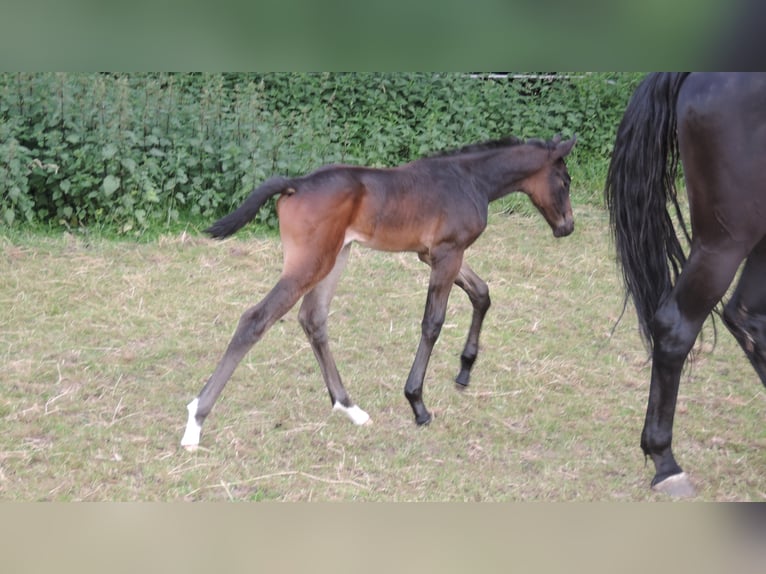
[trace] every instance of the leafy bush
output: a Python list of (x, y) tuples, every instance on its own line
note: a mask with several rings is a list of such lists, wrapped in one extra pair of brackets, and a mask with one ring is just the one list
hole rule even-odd
[[(580, 138), (571, 162), (575, 191), (582, 201), (594, 201), (607, 164), (616, 127), (638, 74), (601, 74), (545, 75), (520, 78), (462, 74), (400, 73), (111, 74), (20, 73), (0, 75), (0, 220), (4, 224), (45, 223), (72, 227), (97, 225), (130, 234), (192, 218), (213, 219), (239, 203), (250, 190), (272, 174), (300, 175), (327, 163), (341, 162), (378, 166), (396, 165), (433, 151), (511, 134), (523, 137), (549, 137), (559, 132)], [(273, 227), (276, 222), (273, 208), (260, 213), (260, 222)]]

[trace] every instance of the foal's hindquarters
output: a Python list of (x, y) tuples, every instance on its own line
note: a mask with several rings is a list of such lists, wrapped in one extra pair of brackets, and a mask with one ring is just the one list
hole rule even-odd
[[(241, 316), (236, 330), (221, 360), (198, 396), (187, 405), (188, 420), (181, 444), (191, 451), (199, 445), (202, 424), (236, 367), (253, 345), (258, 342), (269, 328), (297, 303), (304, 296), (298, 319), (309, 340), (319, 364), (329, 392), (334, 409), (342, 411), (357, 425), (368, 423), (370, 416), (352, 402), (342, 383), (328, 344), (327, 321), (330, 302), (348, 258), (350, 241), (346, 241), (346, 225), (351, 207), (342, 197), (334, 197), (334, 203), (323, 206), (321, 196), (305, 201), (289, 193), (280, 198), (277, 209), (280, 216), (280, 233), (283, 249), (283, 271), (277, 283), (261, 302), (249, 309)], [(333, 218), (316, 217), (323, 213), (333, 213)]]

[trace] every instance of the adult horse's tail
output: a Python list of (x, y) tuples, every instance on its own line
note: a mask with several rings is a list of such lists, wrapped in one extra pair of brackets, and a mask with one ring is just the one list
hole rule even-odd
[(688, 240), (688, 234), (679, 207), (675, 184), (677, 176), (679, 156), (676, 132), (676, 102), (680, 88), (687, 74), (675, 73), (655, 73), (646, 77), (638, 87), (629, 102), (618, 130), (605, 186), (605, 199), (610, 217), (610, 225), (628, 296), (632, 298), (637, 311), (640, 330), (649, 348), (653, 348), (651, 322), (664, 297), (668, 295), (686, 260), (686, 256), (678, 239), (668, 207), (669, 200), (674, 205), (678, 219)]

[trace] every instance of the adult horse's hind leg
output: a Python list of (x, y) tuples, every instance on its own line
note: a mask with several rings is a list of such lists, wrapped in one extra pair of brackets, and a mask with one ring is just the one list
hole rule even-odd
[(645, 422), (641, 438), (641, 446), (645, 454), (653, 459), (656, 473), (651, 485), (654, 489), (676, 496), (690, 496), (694, 494), (693, 487), (674, 458), (671, 448), (673, 423), (682, 367), (706, 318), (724, 294), (731, 282), (742, 259), (737, 247), (730, 247), (727, 251), (720, 248), (709, 250), (693, 246), (688, 260), (671, 294), (659, 308), (652, 324), (654, 343), (650, 389)]
[(758, 374), (762, 383), (766, 386), (766, 238), (755, 247), (748, 257), (736, 288), (731, 298), (725, 307), (723, 316), (725, 324), (735, 337)]
[(433, 348), (439, 336), (446, 314), (446, 308), (452, 285), (456, 279), (461, 268), (463, 251), (445, 250), (441, 253), (432, 253), (427, 257), (420, 257), (431, 266), (431, 272), (424, 315), (421, 326), (421, 338), (414, 361), (405, 385), (405, 395), (414, 411), (417, 425), (423, 425), (429, 423), (432, 417), (425, 407), (422, 398), (422, 390), (424, 378)]
[(461, 369), (456, 378), (456, 382), (461, 389), (467, 387), (470, 381), (470, 373), (478, 353), (479, 338), (484, 318), (491, 304), (488, 285), (464, 262), (454, 283), (466, 292), (473, 306), (473, 312), (471, 324), (463, 352), (461, 354)]
[(332, 270), (324, 279), (305, 295), (299, 313), (299, 321), (308, 338), (320, 367), (334, 409), (344, 411), (354, 423), (360, 425), (367, 423), (370, 419), (368, 414), (353, 403), (343, 385), (328, 343), (327, 319), (331, 301), (335, 293), (338, 282), (347, 262), (351, 244), (347, 244), (341, 251)]

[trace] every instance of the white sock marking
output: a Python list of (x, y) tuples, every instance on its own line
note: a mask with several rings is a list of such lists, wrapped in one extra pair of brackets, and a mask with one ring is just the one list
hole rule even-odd
[(333, 410), (342, 411), (349, 417), (354, 424), (359, 425), (369, 424), (371, 421), (369, 414), (356, 405), (350, 407), (346, 407), (337, 401), (333, 406)]
[(181, 441), (181, 445), (185, 448), (190, 451), (196, 450), (200, 441), (201, 431), (201, 427), (196, 420), (196, 415), (198, 403), (198, 398), (196, 398), (187, 405), (188, 417), (186, 429)]

